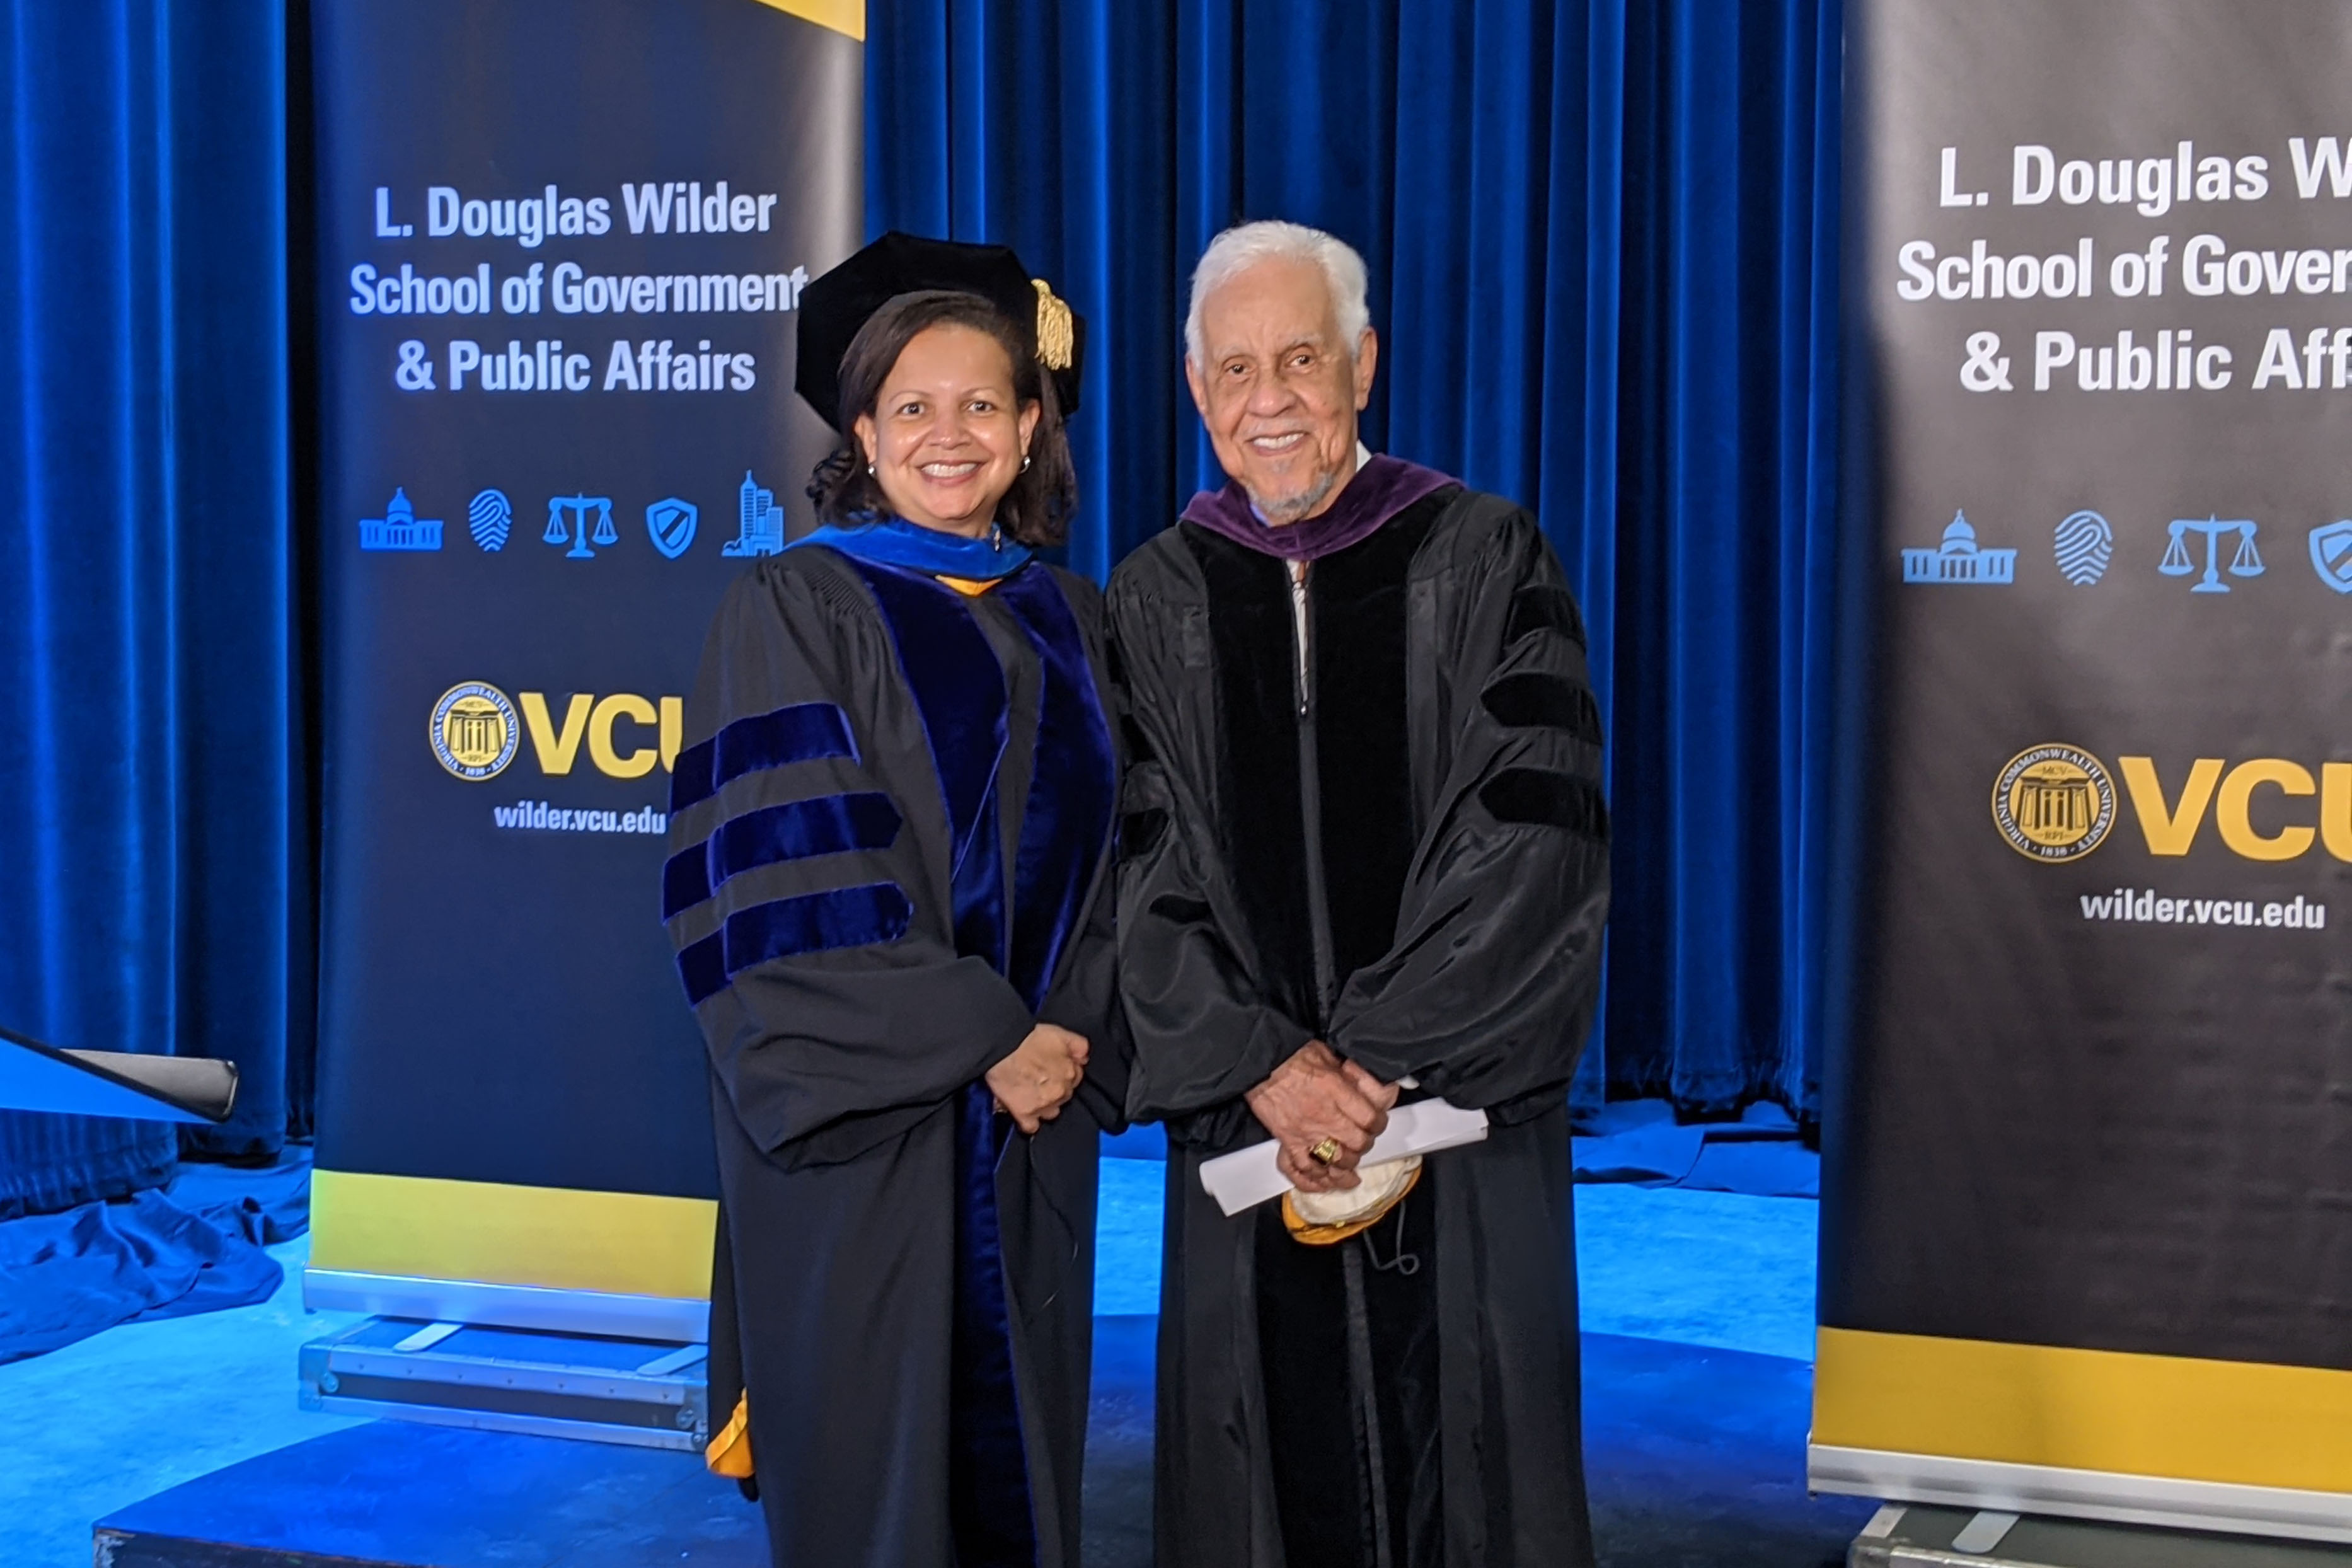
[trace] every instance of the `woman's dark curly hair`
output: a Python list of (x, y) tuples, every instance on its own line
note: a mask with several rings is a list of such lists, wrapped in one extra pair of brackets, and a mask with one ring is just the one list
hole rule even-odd
[(1059, 544), (1078, 505), (1076, 475), (1053, 383), (1013, 322), (990, 300), (974, 293), (929, 289), (894, 297), (872, 315), (854, 337), (843, 359), (840, 373), (841, 441), (815, 468), (806, 490), (821, 521), (856, 527), (892, 514), (854, 433), (858, 416), (876, 416), (884, 384), (908, 342), (924, 330), (941, 325), (961, 325), (987, 333), (1003, 348), (1013, 366), (1014, 397), (1019, 405), (1036, 403), (1042, 411), (1028, 448), (1029, 463), (999, 504), (996, 520), (1008, 536), (1027, 546)]

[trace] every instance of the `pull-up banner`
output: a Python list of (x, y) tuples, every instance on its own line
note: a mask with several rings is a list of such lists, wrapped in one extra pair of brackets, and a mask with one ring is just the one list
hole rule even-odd
[(863, 5), (849, 0), (341, 0), (314, 11), (322, 462), (318, 521), (328, 648), (323, 1058), (311, 1300), (409, 1315), (684, 1336), (699, 1332), (715, 1195), (707, 1069), (658, 920), (668, 776), (703, 629), (727, 582), (808, 525), (802, 488), (828, 436), (790, 391), (799, 291), (859, 240)]
[(1848, 0), (1849, 519), (1869, 539), (1877, 632), (1875, 740), (1864, 777), (1871, 829), (1858, 1021), (1834, 1093), (1811, 1480), (1826, 1490), (2352, 1540), (2352, 33), (2340, 8), (2285, 0)]

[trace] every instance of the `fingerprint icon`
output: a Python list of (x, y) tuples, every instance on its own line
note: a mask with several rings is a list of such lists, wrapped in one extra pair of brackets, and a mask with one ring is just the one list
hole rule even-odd
[(511, 527), (511, 508), (508, 498), (498, 489), (486, 489), (475, 494), (468, 507), (470, 532), (477, 544), (485, 552), (499, 552), (507, 542)]
[(2106, 521), (2095, 511), (2081, 510), (2069, 515), (2057, 526), (2054, 535), (2055, 560), (2063, 574), (2076, 586), (2088, 586), (2101, 580), (2114, 554), (2112, 530)]

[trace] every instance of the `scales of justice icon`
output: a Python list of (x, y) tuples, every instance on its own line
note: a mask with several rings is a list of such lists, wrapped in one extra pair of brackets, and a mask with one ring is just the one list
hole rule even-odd
[(2248, 520), (2220, 520), (2211, 516), (2205, 520), (2175, 520), (2168, 524), (2169, 543), (2158, 570), (2168, 576), (2187, 575), (2197, 570), (2184, 539), (2191, 531), (2205, 535), (2205, 562), (2202, 579), (2189, 590), (2193, 593), (2229, 593), (2230, 585), (2221, 581), (2218, 566), (2218, 545), (2221, 535), (2235, 531), (2239, 541), (2227, 570), (2233, 576), (2251, 577), (2262, 574), (2265, 569), (2254, 544), (2257, 524)]
[[(592, 559), (596, 552), (590, 545), (613, 545), (619, 540), (612, 517), (611, 498), (576, 496), (550, 498), (549, 515), (542, 542), (552, 544), (571, 543), (566, 559)], [(592, 508), (597, 516), (593, 533), (589, 530), (588, 517)]]

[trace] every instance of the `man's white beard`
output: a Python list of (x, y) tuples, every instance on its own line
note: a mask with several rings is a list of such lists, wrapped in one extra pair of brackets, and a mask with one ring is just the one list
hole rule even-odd
[(1253, 490), (1249, 492), (1253, 506), (1267, 523), (1277, 526), (1288, 525), (1301, 520), (1323, 503), (1339, 485), (1341, 476), (1327, 471), (1304, 491), (1277, 500), (1270, 500)]

